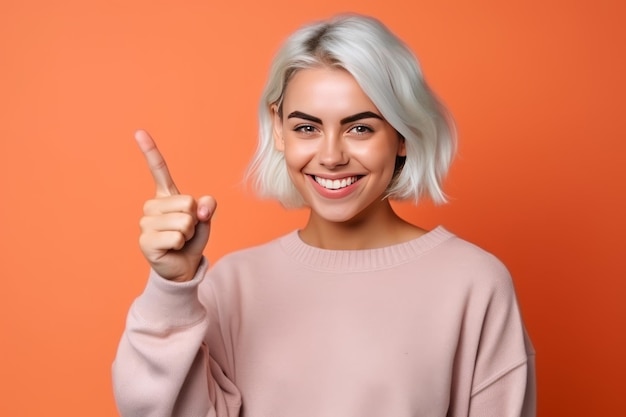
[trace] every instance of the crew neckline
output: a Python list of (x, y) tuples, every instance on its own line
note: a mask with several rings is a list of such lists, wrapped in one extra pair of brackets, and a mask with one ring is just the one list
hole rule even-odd
[(414, 239), (401, 243), (379, 248), (354, 250), (334, 250), (317, 248), (306, 243), (300, 238), (298, 229), (284, 236), (280, 241), (283, 250), (295, 261), (309, 268), (326, 271), (349, 272), (389, 268), (413, 260), (443, 242), (454, 236), (442, 226), (438, 226), (430, 231)]

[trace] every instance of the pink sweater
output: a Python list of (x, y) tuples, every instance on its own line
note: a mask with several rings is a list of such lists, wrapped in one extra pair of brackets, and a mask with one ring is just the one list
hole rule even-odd
[(261, 246), (229, 254), (208, 271), (204, 260), (194, 280), (186, 283), (171, 283), (152, 273), (144, 293), (133, 303), (113, 368), (115, 394), (121, 416), (360, 417), (467, 417), (535, 416), (534, 353), (524, 329), (509, 272), (495, 257), (439, 227), (414, 241), (379, 249), (350, 251), (321, 250), (304, 244), (296, 231)]

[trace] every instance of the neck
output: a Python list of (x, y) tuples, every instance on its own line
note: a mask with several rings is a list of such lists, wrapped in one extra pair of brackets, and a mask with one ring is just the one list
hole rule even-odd
[(307, 224), (300, 232), (300, 237), (305, 243), (318, 248), (334, 250), (348, 250), (371, 249), (383, 247), (405, 242), (418, 237), (427, 232), (426, 231), (405, 221), (395, 213), (388, 200), (384, 199), (376, 209), (369, 213), (365, 212), (346, 222), (333, 222), (326, 220), (311, 211)]

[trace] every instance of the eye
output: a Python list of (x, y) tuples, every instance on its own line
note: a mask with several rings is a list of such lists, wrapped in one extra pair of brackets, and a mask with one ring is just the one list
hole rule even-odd
[(316, 132), (316, 130), (315, 126), (306, 124), (302, 124), (304, 125), (299, 125), (295, 126), (293, 130), (300, 133), (307, 134), (312, 134)]
[(364, 125), (357, 125), (352, 127), (349, 131), (351, 133), (357, 134), (358, 135), (362, 135), (370, 133), (373, 133), (374, 131), (371, 127)]

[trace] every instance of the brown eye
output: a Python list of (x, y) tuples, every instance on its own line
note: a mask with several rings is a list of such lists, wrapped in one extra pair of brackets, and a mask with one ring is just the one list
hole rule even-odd
[(352, 127), (350, 130), (351, 133), (354, 133), (358, 135), (364, 135), (362, 134), (372, 133), (373, 131), (374, 130), (369, 127), (364, 125), (359, 125)]
[(310, 125), (299, 125), (294, 128), (294, 131), (297, 132), (306, 134), (310, 134), (315, 133), (316, 129), (314, 126)]

